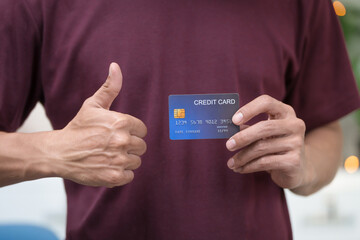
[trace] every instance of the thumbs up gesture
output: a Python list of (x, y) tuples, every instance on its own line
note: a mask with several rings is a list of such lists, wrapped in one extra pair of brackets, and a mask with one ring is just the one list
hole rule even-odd
[(122, 76), (120, 68), (116, 63), (111, 63), (109, 71), (109, 75), (106, 81), (95, 94), (85, 101), (78, 113), (70, 123), (63, 129), (59, 131), (56, 137), (56, 146), (53, 152), (56, 163), (55, 175), (71, 180), (80, 184), (92, 186), (102, 186), (111, 187), (124, 185), (132, 181), (134, 177), (134, 170), (138, 168), (141, 164), (141, 160), (140, 156), (144, 154), (146, 150), (146, 144), (143, 139), (147, 132), (145, 124), (140, 120), (132, 116), (108, 110), (122, 88)]

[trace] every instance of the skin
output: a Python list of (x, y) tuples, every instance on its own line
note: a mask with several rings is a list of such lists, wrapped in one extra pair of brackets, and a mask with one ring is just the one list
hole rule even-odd
[(146, 152), (146, 144), (143, 139), (148, 131), (143, 122), (129, 115), (108, 110), (122, 88), (122, 75), (119, 66), (114, 63), (110, 65), (109, 76), (106, 81), (96, 93), (85, 101), (78, 113), (63, 130), (27, 134), (21, 133), (0, 133), (0, 186), (46, 177), (59, 177), (71, 180), (80, 184), (92, 186), (102, 186), (111, 187), (124, 185), (132, 181), (134, 177), (134, 170), (140, 166), (141, 162), (140, 156)]
[[(243, 174), (265, 171), (269, 173), (272, 179), (278, 186), (289, 189), (295, 193), (301, 195), (309, 195), (315, 192), (330, 182), (334, 178), (341, 161), (342, 137), (341, 129), (338, 121), (319, 127), (307, 133), (304, 121), (296, 117), (295, 112), (292, 107), (281, 102), (267, 95), (263, 95), (255, 99), (238, 110), (233, 117), (234, 124), (239, 125), (242, 130), (234, 135), (227, 141), (226, 146), (230, 151), (236, 152), (232, 158), (227, 163), (229, 168), (238, 173)], [(243, 125), (254, 117), (263, 113), (268, 114), (268, 120), (261, 121), (251, 126)]]
[[(49, 132), (31, 133), (8, 133), (0, 132), (0, 187), (24, 181), (48, 177), (61, 177), (84, 185), (112, 187), (124, 185), (132, 181), (134, 177), (134, 172), (141, 164), (141, 156), (146, 152), (146, 144), (143, 139), (147, 132), (145, 124), (140, 120), (129, 115), (108, 110), (121, 89), (122, 83), (122, 75), (119, 66), (114, 63), (110, 65), (109, 76), (100, 89), (91, 97), (86, 100), (76, 116), (64, 129)], [(267, 171), (275, 183), (281, 187), (290, 189), (297, 194), (308, 195), (318, 190), (332, 180), (335, 175), (341, 159), (341, 130), (338, 122), (334, 122), (315, 129), (305, 134), (305, 123), (297, 117), (292, 107), (270, 97), (263, 95), (240, 108), (233, 118), (234, 123), (241, 126), (242, 130), (230, 138), (226, 144), (227, 148), (235, 153), (233, 157), (227, 163), (230, 169), (241, 174), (263, 171)], [(269, 119), (250, 126), (243, 125), (248, 121), (261, 113), (269, 114)]]

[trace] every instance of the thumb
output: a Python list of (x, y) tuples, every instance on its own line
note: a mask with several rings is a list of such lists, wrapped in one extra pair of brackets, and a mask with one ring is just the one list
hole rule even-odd
[(106, 80), (105, 82), (97, 91), (92, 97), (94, 99), (91, 99), (101, 107), (105, 109), (109, 109), (111, 105), (114, 100), (118, 95), (121, 89), (122, 85), (122, 79), (123, 79), (121, 71), (119, 65), (116, 63), (111, 63), (109, 69), (109, 75)]

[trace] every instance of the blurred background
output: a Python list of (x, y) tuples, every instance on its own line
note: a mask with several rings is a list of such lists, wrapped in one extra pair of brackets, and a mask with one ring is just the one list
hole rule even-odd
[[(329, 185), (317, 193), (308, 197), (301, 197), (293, 194), (289, 191), (286, 192), (295, 240), (360, 240), (360, 171), (358, 171), (358, 158), (360, 158), (360, 110), (343, 119), (341, 122), (343, 129), (344, 141), (343, 162), (334, 181)], [(5, 224), (33, 224), (46, 227), (54, 232), (60, 239), (64, 239), (65, 235), (66, 209), (66, 198), (62, 180), (56, 177), (22, 183), (11, 186), (0, 188), (0, 225)], [(352, 65), (359, 87), (360, 85), (360, 0), (343, 0), (336, 8), (343, 28)], [(46, 131), (52, 129), (47, 119), (42, 106), (39, 103), (19, 131), (23, 132)]]

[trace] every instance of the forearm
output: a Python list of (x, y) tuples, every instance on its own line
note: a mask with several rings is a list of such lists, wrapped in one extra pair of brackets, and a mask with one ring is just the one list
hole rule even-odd
[(298, 187), (291, 190), (295, 193), (301, 195), (309, 195), (317, 191), (332, 181), (335, 176), (341, 161), (342, 139), (341, 128), (338, 122), (335, 122), (313, 130), (306, 135), (305, 140), (305, 175), (303, 183)]
[(53, 176), (51, 169), (49, 157), (50, 155), (47, 146), (51, 132), (27, 133), (8, 133), (0, 132), (0, 187), (25, 181)]
[(122, 88), (122, 74), (120, 68), (116, 63), (111, 63), (109, 70), (109, 74), (105, 82), (94, 94), (85, 101), (76, 116), (63, 129), (54, 131), (34, 133), (8, 133), (0, 132), (0, 187), (24, 181), (47, 177), (59, 177), (73, 181), (80, 184), (91, 186), (103, 186), (110, 187), (121, 186), (132, 181), (134, 177), (134, 172), (141, 164), (141, 156), (146, 152), (146, 142), (142, 139), (146, 136), (147, 130), (146, 125), (140, 120), (130, 115), (108, 110)]

